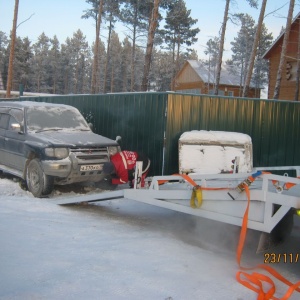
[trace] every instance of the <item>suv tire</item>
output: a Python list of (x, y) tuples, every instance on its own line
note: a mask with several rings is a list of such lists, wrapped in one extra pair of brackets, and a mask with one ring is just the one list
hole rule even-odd
[(35, 197), (42, 197), (51, 193), (53, 189), (54, 181), (53, 177), (44, 174), (39, 161), (38, 159), (34, 159), (29, 162), (27, 169), (26, 176), (26, 181), (28, 189)]

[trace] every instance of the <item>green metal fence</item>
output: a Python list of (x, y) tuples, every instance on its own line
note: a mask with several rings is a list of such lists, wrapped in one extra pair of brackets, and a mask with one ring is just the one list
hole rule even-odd
[(166, 146), (165, 169), (166, 173), (170, 174), (178, 171), (178, 139), (183, 132), (193, 130), (206, 130), (231, 131), (245, 133), (251, 136), (253, 145), (253, 163), (255, 167), (264, 166), (277, 166), (300, 165), (300, 103), (296, 102), (225, 97), (202, 95), (169, 94), (167, 108)]
[(178, 172), (178, 139), (183, 132), (193, 130), (207, 130), (230, 131), (245, 133), (251, 136), (253, 145), (253, 162), (255, 167), (266, 166), (300, 165), (300, 103), (296, 102), (225, 97), (168, 93), (129, 93), (125, 94), (87, 95), (80, 95), (41, 97), (22, 97), (21, 100), (69, 104), (78, 108), (89, 122), (93, 123), (95, 132), (114, 139), (118, 135), (122, 136), (121, 147), (125, 149), (142, 151), (148, 155), (152, 162), (151, 175), (170, 174)]

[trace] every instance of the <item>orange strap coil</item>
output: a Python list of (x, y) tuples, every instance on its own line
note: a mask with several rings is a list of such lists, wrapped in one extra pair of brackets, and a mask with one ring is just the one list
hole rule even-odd
[[(300, 281), (294, 284), (289, 281), (272, 268), (266, 265), (260, 264), (255, 267), (251, 268), (246, 268), (241, 266), (241, 258), (244, 245), (246, 237), (248, 220), (249, 209), (250, 205), (250, 192), (248, 186), (245, 186), (245, 190), (247, 197), (247, 206), (244, 214), (237, 251), (237, 262), (240, 269), (241, 270), (237, 272), (236, 277), (237, 281), (246, 287), (252, 290), (258, 294), (258, 300), (279, 300), (274, 295), (276, 291), (276, 288), (273, 280), (266, 275), (255, 272), (251, 274), (244, 271), (248, 271), (258, 269), (262, 269), (266, 271), (274, 277), (285, 284), (289, 287), (285, 294), (280, 300), (285, 300), (289, 299), (294, 291), (300, 292)], [(264, 282), (269, 284), (269, 289), (265, 292), (263, 288), (263, 284)]]

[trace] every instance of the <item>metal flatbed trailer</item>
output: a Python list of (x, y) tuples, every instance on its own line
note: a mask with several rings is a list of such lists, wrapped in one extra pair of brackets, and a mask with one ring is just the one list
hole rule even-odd
[[(234, 225), (241, 226), (248, 200), (247, 195), (244, 191), (237, 192), (236, 187), (251, 175), (250, 173), (237, 173), (235, 174), (211, 174), (207, 175), (189, 174), (188, 179), (179, 174), (167, 176), (154, 176), (148, 188), (115, 190), (89, 195), (85, 195), (61, 199), (50, 199), (51, 202), (61, 205), (80, 203), (90, 203), (108, 200), (119, 199), (129, 199), (148, 204), (192, 215), (210, 219)], [(261, 174), (252, 183), (249, 187), (250, 195), (250, 206), (248, 220), (248, 228), (260, 231), (267, 233), (271, 233), (277, 225), (289, 216), (300, 212), (300, 178), (270, 174)], [(190, 183), (194, 183), (201, 192), (201, 200), (197, 198), (193, 192), (196, 188)], [(297, 176), (300, 167), (281, 167), (285, 170), (288, 168), (297, 170)], [(230, 194), (235, 193), (235, 199)]]

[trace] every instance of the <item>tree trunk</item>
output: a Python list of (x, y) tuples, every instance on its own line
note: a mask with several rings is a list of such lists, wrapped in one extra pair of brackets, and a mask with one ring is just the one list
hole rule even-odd
[(114, 59), (111, 64), (111, 77), (110, 88), (110, 92), (112, 93), (114, 92), (114, 88), (115, 82), (114, 84), (115, 78), (115, 64)]
[[(135, 58), (136, 44), (137, 26), (136, 22), (135, 22), (133, 30), (132, 45), (131, 62), (131, 84), (130, 91), (132, 92), (134, 91), (135, 81)], [(138, 0), (135, 9), (134, 19), (137, 20), (138, 12), (138, 8), (139, 2)]]
[(295, 0), (290, 0), (290, 2), (285, 32), (283, 41), (279, 64), (278, 68), (276, 81), (274, 90), (274, 94), (273, 99), (278, 99), (279, 97), (281, 80), (282, 78), (282, 73), (285, 61), (285, 59), (289, 37), (289, 35), (291, 27), (293, 12)]
[(100, 30), (101, 20), (103, 9), (104, 0), (100, 0), (98, 12), (98, 16), (96, 26), (96, 36), (94, 48), (94, 53), (93, 66), (92, 75), (91, 94), (95, 94), (96, 93), (97, 77), (99, 66), (99, 57), (98, 59), (99, 54), (99, 50), (100, 34)]
[(175, 84), (174, 80), (176, 72), (175, 59), (175, 46), (176, 48), (175, 39), (173, 35), (173, 39), (174, 41), (172, 45), (172, 63), (173, 61), (172, 68), (172, 79), (170, 84), (170, 88), (173, 92), (175, 88)]
[(215, 90), (214, 94), (217, 95), (218, 95), (219, 85), (220, 81), (221, 69), (223, 52), (224, 48), (224, 44), (226, 28), (228, 17), (230, 0), (226, 0), (225, 10), (224, 13), (224, 17), (222, 25), (222, 29), (220, 41), (219, 55), (218, 59), (216, 75), (216, 79)]
[(109, 31), (107, 45), (106, 61), (105, 65), (104, 82), (104, 93), (106, 93), (106, 85), (108, 69), (108, 65), (110, 58), (110, 48), (111, 40), (112, 24), (112, 12), (110, 16)]
[(17, 26), (18, 12), (19, 0), (15, 0), (14, 14), (13, 25), (11, 36), (10, 54), (9, 59), (8, 74), (7, 81), (6, 94), (6, 98), (10, 98), (11, 97), (11, 93), (13, 76), (13, 70), (14, 52), (15, 48), (16, 30)]
[(144, 69), (142, 83), (141, 87), (141, 91), (147, 91), (149, 79), (149, 75), (151, 63), (151, 59), (154, 41), (155, 32), (157, 27), (158, 13), (159, 8), (160, 0), (154, 0), (154, 6), (150, 17), (148, 33), (147, 46), (145, 57)]
[(263, 0), (261, 8), (258, 22), (254, 40), (251, 55), (244, 86), (243, 91), (243, 97), (247, 97), (248, 95), (250, 84), (254, 66), (255, 59), (259, 42), (261, 33), (261, 30), (263, 22), (265, 11), (267, 0)]

